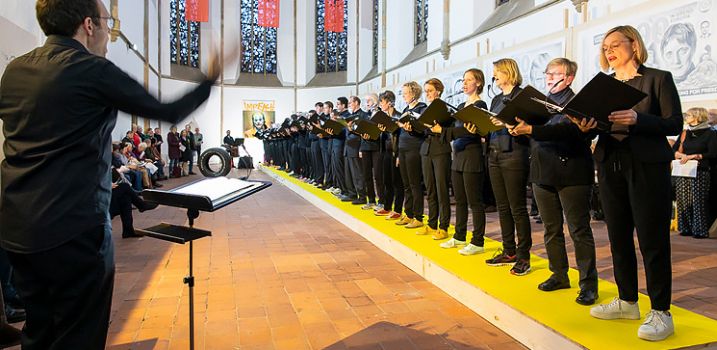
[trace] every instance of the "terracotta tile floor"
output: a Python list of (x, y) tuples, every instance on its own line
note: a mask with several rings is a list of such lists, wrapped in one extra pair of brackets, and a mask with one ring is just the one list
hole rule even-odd
[[(213, 231), (213, 236), (198, 241), (195, 246), (195, 277), (196, 344), (198, 349), (475, 349), (517, 349), (523, 346), (347, 228), (281, 185), (276, 184), (268, 189), (216, 213), (202, 213), (195, 226)], [(188, 293), (181, 280), (187, 273), (188, 247), (148, 238), (121, 240), (120, 223), (117, 217), (113, 222), (115, 233), (117, 272), (108, 349), (188, 349)], [(717, 239), (697, 240), (673, 235), (674, 304), (717, 319)], [(185, 211), (161, 206), (153, 211), (140, 214), (135, 211), (135, 227), (147, 227), (162, 221), (182, 225), (186, 220)], [(604, 222), (593, 222), (600, 277), (614, 282), (608, 242)], [(533, 252), (545, 258), (541, 225), (533, 223)], [(486, 236), (499, 241), (500, 236), (496, 213), (489, 213)], [(195, 178), (167, 181), (165, 189)], [(644, 273), (640, 263), (640, 289), (644, 293)], [(255, 171), (253, 179), (268, 179), (265, 175)]]

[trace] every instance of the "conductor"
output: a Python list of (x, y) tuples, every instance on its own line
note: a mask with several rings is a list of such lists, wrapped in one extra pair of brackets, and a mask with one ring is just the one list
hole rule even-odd
[(0, 202), (0, 244), (7, 251), (14, 269), (16, 286), (26, 306), (27, 320), (23, 330), (22, 349), (104, 349), (108, 327), (114, 279), (114, 265), (109, 208), (111, 192), (111, 133), (116, 123), (118, 110), (177, 124), (208, 98), (211, 86), (222, 69), (216, 54), (211, 54), (207, 76), (192, 90), (174, 102), (163, 104), (146, 92), (142, 86), (105, 58), (110, 29), (114, 20), (100, 0), (38, 0), (36, 4), (37, 19), (47, 38), (45, 44), (9, 63), (0, 84), (0, 116), (4, 123), (6, 157), (0, 168), (2, 183)]

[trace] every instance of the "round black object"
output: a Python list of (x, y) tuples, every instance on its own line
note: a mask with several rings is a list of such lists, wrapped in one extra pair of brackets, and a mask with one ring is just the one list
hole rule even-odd
[[(228, 175), (231, 170), (231, 161), (232, 159), (230, 155), (224, 148), (217, 147), (208, 149), (199, 156), (198, 165), (201, 173), (206, 177), (219, 177)], [(215, 162), (217, 158), (220, 162)]]

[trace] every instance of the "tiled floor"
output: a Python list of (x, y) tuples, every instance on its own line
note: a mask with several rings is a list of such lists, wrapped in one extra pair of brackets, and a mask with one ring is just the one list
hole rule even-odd
[[(347, 228), (281, 185), (276, 184), (268, 189), (218, 212), (201, 214), (195, 226), (213, 231), (213, 236), (196, 241), (195, 249), (195, 277), (196, 344), (198, 349), (385, 349), (504, 349), (523, 348), (520, 344)], [(114, 219), (117, 274), (108, 349), (188, 349), (188, 292), (181, 279), (187, 274), (188, 247), (148, 238), (121, 240), (119, 220)], [(672, 240), (674, 269), (674, 304), (717, 319), (717, 239), (703, 240), (674, 236)], [(186, 220), (185, 211), (161, 206), (153, 211), (135, 215), (135, 227), (147, 227), (162, 221), (182, 225)], [(605, 223), (593, 222), (600, 278), (613, 280)], [(541, 225), (533, 223), (534, 253), (545, 257)], [(500, 240), (497, 215), (488, 214), (487, 237)], [(175, 185), (184, 179), (167, 181), (167, 188)], [(644, 293), (644, 274), (640, 268), (641, 289)], [(252, 178), (268, 179), (256, 171)]]

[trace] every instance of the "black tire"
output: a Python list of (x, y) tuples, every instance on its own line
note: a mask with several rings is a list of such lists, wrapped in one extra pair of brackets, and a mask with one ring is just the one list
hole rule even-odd
[[(231, 170), (231, 162), (232, 160), (230, 154), (223, 148), (218, 147), (208, 149), (202, 153), (199, 157), (198, 161), (198, 165), (201, 173), (206, 177), (214, 177), (227, 176)], [(218, 156), (221, 161), (221, 165), (218, 171), (213, 171), (209, 166), (209, 162), (214, 156)]]

